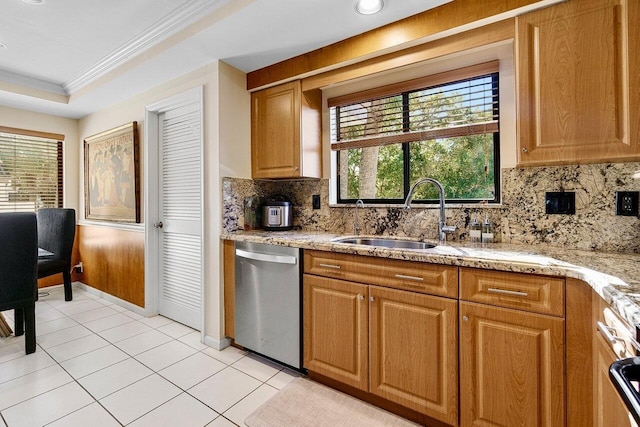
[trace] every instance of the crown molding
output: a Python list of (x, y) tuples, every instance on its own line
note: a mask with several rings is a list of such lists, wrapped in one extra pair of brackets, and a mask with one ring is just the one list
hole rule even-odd
[(67, 93), (62, 85), (56, 83), (19, 74), (4, 70), (0, 70), (0, 81), (19, 87), (28, 88), (51, 93), (57, 95), (67, 96)]
[(61, 88), (65, 94), (70, 95), (125, 63), (132, 58), (171, 36), (224, 5), (230, 0), (192, 0), (187, 5), (176, 10), (145, 30), (139, 35), (105, 57), (73, 79), (62, 84)]

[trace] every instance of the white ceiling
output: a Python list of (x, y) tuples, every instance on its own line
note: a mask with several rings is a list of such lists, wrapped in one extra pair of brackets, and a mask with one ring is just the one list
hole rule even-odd
[(424, 11), (452, 0), (385, 0), (385, 8), (377, 15), (362, 16), (354, 12), (354, 0), (46, 0), (40, 5), (28, 4), (22, 0), (2, 0), (2, 12), (0, 16), (0, 42), (8, 47), (0, 50), (0, 106), (4, 106), (75, 118), (79, 118), (118, 102), (219, 59), (245, 72), (249, 72)]

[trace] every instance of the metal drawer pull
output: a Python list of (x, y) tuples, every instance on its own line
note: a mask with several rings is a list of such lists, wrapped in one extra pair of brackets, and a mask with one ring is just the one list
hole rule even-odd
[(403, 279), (416, 281), (420, 281), (421, 282), (425, 280), (421, 277), (411, 276), (399, 274), (395, 274), (395, 277), (399, 279)]
[(500, 294), (514, 296), (525, 297), (529, 296), (527, 292), (517, 291), (506, 290), (497, 288), (489, 288), (488, 287), (487, 292), (496, 294)]
[(364, 300), (365, 297), (363, 296), (365, 295), (359, 294), (358, 296), (360, 300)]
[(597, 327), (604, 337), (609, 343), (614, 344), (618, 341), (624, 341), (624, 339), (618, 336), (611, 332), (614, 331), (615, 333), (615, 329), (608, 326), (599, 320), (597, 323)]
[(319, 266), (322, 267), (334, 269), (341, 269), (341, 266), (339, 265), (328, 264), (320, 263)]

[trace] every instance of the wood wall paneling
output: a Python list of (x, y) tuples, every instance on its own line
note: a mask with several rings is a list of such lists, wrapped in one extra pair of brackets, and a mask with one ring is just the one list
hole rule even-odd
[[(38, 288), (42, 288), (47, 287), (63, 284), (64, 281), (62, 273), (58, 273), (38, 280)], [(75, 265), (80, 261), (79, 254), (78, 243), (79, 245), (78, 230), (78, 226), (76, 226), (76, 233), (73, 246), (72, 253), (71, 266)], [(71, 278), (72, 282), (81, 280), (82, 276), (83, 275), (72, 272)]]
[(79, 242), (79, 256), (83, 263), (84, 271), (80, 280), (89, 286), (144, 308), (144, 232), (117, 229), (101, 226), (80, 225), (78, 229), (77, 238)]
[(382, 51), (393, 49), (458, 27), (514, 10), (519, 8), (536, 4), (538, 0), (456, 0), (441, 6), (350, 38), (252, 72), (247, 75), (247, 89), (252, 90), (319, 70), (337, 66), (375, 55)]

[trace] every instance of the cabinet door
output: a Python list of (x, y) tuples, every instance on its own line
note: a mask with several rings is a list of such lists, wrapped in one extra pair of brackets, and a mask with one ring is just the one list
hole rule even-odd
[(622, 427), (630, 426), (637, 427), (637, 424), (629, 412), (617, 391), (609, 378), (609, 366), (617, 359), (614, 354), (609, 345), (598, 331), (594, 340), (594, 427), (612, 427), (610, 426)]
[(361, 284), (309, 275), (304, 275), (304, 366), (309, 370), (365, 391), (368, 390), (368, 287)]
[(564, 369), (564, 319), (471, 303), (460, 302), (460, 426), (557, 427), (565, 424)]
[(618, 0), (573, 0), (517, 17), (516, 42), (516, 58), (518, 121), (518, 164), (523, 165), (541, 165), (639, 159), (640, 155), (638, 119), (640, 97), (638, 45), (640, 39), (638, 25), (640, 3), (636, 1)]
[(252, 93), (252, 178), (276, 178), (301, 177), (300, 137), (301, 89), (299, 80)]
[(370, 302), (369, 308), (370, 354), (370, 391), (374, 394), (420, 412), (451, 425), (457, 425), (457, 300), (371, 286), (369, 290)]

